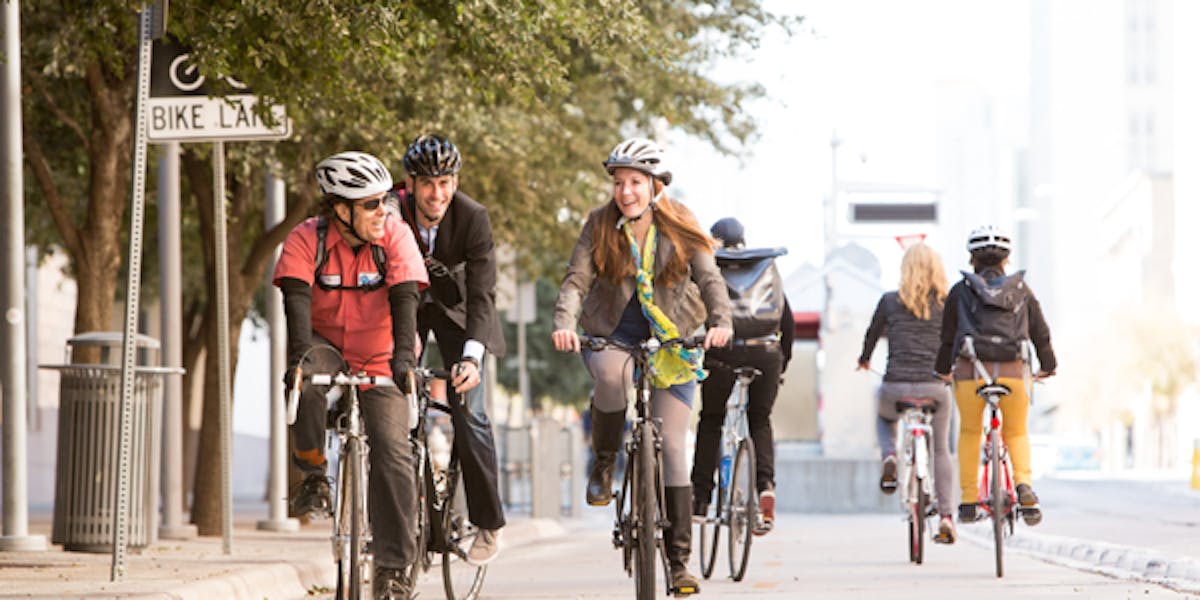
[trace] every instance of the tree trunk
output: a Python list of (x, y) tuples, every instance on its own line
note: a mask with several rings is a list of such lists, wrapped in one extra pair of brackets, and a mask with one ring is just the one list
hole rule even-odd
[[(197, 463), (193, 491), (192, 522), (196, 524), (200, 535), (222, 535), (221, 459), (222, 455), (220, 421), (220, 391), (218, 371), (219, 365), (217, 346), (217, 326), (207, 328), (211, 333), (207, 340), (207, 346), (213, 350), (206, 353), (205, 367), (203, 420), (200, 431)], [(235, 377), (238, 351), (238, 340), (245, 311), (235, 311), (231, 308), (229, 332), (230, 340), (230, 386)], [(216, 317), (215, 308), (205, 316), (215, 325)], [(229, 415), (232, 420), (232, 389), (229, 389), (230, 402)], [(242, 313), (235, 318), (235, 312)]]

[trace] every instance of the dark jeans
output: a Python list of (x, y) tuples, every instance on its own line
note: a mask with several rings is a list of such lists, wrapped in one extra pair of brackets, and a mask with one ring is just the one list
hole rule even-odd
[(725, 405), (736, 379), (731, 369), (742, 366), (752, 366), (763, 372), (750, 384), (747, 410), (750, 435), (755, 445), (756, 473), (756, 488), (759, 492), (774, 485), (774, 466), (773, 433), (770, 417), (778, 390), (782, 364), (782, 355), (777, 345), (709, 350), (708, 357), (724, 363), (722, 367), (706, 360), (709, 375), (702, 385), (702, 405), (695, 443), (695, 452), (691, 477), (695, 497), (709, 503), (715, 486), (714, 474), (720, 454), (721, 429), (725, 416)]
[[(369, 473), (368, 508), (373, 536), (373, 548), (376, 565), (391, 568), (403, 568), (410, 564), (415, 556), (415, 533), (411, 523), (416, 514), (415, 469), (409, 432), (409, 407), (396, 387), (374, 387), (358, 392), (368, 442)], [(296, 420), (292, 427), (296, 451), (323, 449), (325, 442), (328, 386), (310, 386), (303, 388)], [(343, 361), (340, 354), (318, 349), (310, 353), (302, 366), (305, 373), (333, 373), (342, 368)], [(293, 460), (304, 473), (324, 473), (325, 465), (314, 466), (302, 460)], [(329, 344), (326, 340), (314, 335), (314, 343)]]
[[(497, 453), (491, 424), (486, 411), (486, 401), (483, 382), (483, 364), (480, 368), (481, 383), (467, 392), (465, 400), (447, 383), (447, 393), (452, 410), (451, 421), (454, 428), (453, 450), (458, 457), (467, 501), (469, 520), (479, 528), (492, 530), (502, 528), (506, 523), (498, 487)], [(466, 339), (464, 331), (432, 305), (424, 305), (417, 315), (420, 340), (426, 340), (429, 332), (434, 331), (443, 363), (447, 368), (460, 360)]]

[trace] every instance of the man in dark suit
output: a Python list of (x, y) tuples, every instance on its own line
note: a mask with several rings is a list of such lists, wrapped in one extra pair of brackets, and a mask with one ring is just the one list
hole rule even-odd
[(408, 175), (403, 189), (398, 189), (393, 201), (414, 233), (430, 274), (430, 286), (422, 297), (417, 317), (420, 340), (425, 341), (432, 330), (444, 364), (452, 370), (449, 394), (453, 410), (454, 446), (460, 460), (470, 519), (480, 530), (468, 553), (468, 561), (482, 565), (494, 559), (499, 550), (499, 531), (506, 523), (498, 490), (497, 461), (493, 433), (488, 419), (482, 382), (485, 350), (501, 356), (506, 349), (495, 305), (496, 265), (492, 233), (486, 208), (457, 189), (462, 156), (451, 142), (434, 134), (419, 136), (407, 150), (402, 160)]

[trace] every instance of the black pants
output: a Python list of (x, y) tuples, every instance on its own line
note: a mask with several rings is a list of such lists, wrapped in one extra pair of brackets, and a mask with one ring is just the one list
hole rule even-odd
[(763, 372), (750, 385), (747, 410), (750, 434), (755, 446), (756, 471), (756, 490), (761, 491), (774, 485), (774, 471), (773, 432), (770, 417), (778, 390), (782, 364), (782, 354), (777, 345), (710, 350), (707, 356), (723, 364), (705, 361), (710, 374), (702, 385), (702, 405), (695, 444), (695, 452), (691, 477), (695, 497), (708, 502), (715, 486), (714, 473), (720, 454), (721, 429), (725, 418), (725, 404), (736, 380), (731, 368), (752, 366)]
[[(416, 512), (415, 481), (415, 466), (409, 434), (409, 406), (397, 388), (388, 386), (360, 390), (359, 397), (368, 444), (369, 470), (368, 508), (373, 536), (373, 547), (376, 565), (391, 568), (403, 568), (410, 564), (415, 556), (415, 534), (412, 524)], [(296, 420), (292, 427), (295, 448), (302, 454), (324, 448), (329, 386), (310, 386), (303, 388)], [(323, 349), (317, 349), (310, 353), (302, 366), (305, 373), (334, 373), (342, 367), (342, 355)], [(305, 474), (325, 472), (325, 464), (317, 465), (293, 458), (294, 462)], [(326, 340), (314, 334), (314, 344), (329, 344)]]
[[(454, 428), (453, 449), (459, 459), (470, 521), (482, 529), (499, 529), (506, 524), (498, 487), (497, 457), (492, 427), (486, 411), (486, 401), (483, 382), (483, 364), (480, 368), (481, 383), (466, 393), (465, 402), (448, 382), (447, 393), (452, 412), (451, 421)], [(431, 329), (437, 341), (443, 363), (448, 368), (460, 360), (466, 339), (464, 331), (432, 305), (424, 305), (417, 315), (420, 339), (425, 341)]]

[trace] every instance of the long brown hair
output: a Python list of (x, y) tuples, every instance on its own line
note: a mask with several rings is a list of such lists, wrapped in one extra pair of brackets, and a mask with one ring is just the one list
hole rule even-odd
[[(655, 273), (656, 280), (668, 285), (681, 281), (688, 276), (690, 258), (698, 251), (713, 252), (714, 242), (700, 227), (693, 214), (686, 206), (664, 195), (653, 208), (652, 214), (659, 232), (667, 237), (675, 247), (675, 251), (661, 273)], [(610, 200), (604, 209), (593, 233), (593, 258), (598, 275), (617, 285), (626, 277), (634, 277), (636, 273), (629, 242), (623, 231), (615, 227), (621, 216), (620, 209)], [(663, 184), (655, 178), (653, 194), (657, 195), (662, 190)]]
[(908, 248), (902, 259), (899, 295), (901, 303), (914, 315), (923, 320), (930, 320), (932, 307), (943, 305), (947, 296), (948, 285), (940, 256), (929, 246), (923, 243), (918, 243)]

